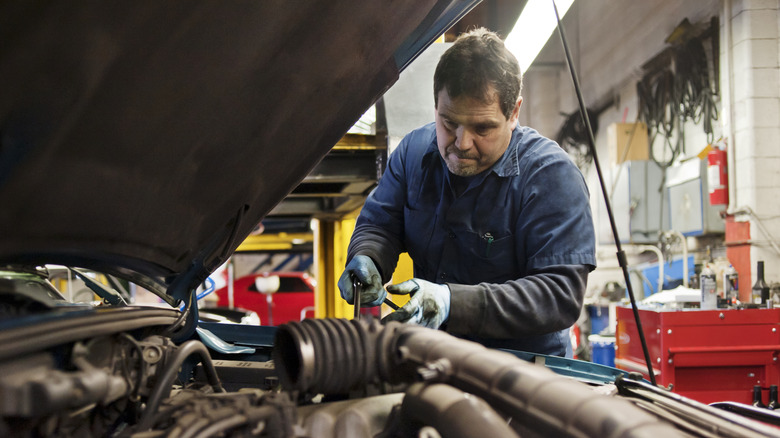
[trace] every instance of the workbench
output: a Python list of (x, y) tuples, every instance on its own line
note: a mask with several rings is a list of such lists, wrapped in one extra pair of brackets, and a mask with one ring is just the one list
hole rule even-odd
[[(754, 384), (763, 387), (763, 402), (767, 403), (769, 385), (780, 385), (780, 368), (778, 363), (780, 351), (780, 309), (774, 309), (660, 310), (639, 310), (651, 360), (657, 383), (666, 387), (672, 385), (673, 392), (704, 403), (730, 401), (751, 404)], [(626, 371), (639, 371), (648, 379), (647, 368), (632, 311), (629, 307), (617, 307), (616, 349), (615, 366)]]

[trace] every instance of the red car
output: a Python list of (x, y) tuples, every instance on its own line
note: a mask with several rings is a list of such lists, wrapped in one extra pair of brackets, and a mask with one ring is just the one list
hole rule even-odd
[[(291, 321), (298, 321), (306, 317), (313, 317), (314, 311), (314, 292), (316, 284), (315, 280), (306, 273), (298, 272), (275, 272), (251, 274), (234, 280), (233, 289), (233, 306), (254, 311), (259, 315), (263, 325), (278, 325)], [(227, 286), (214, 291), (218, 298), (218, 306), (223, 307), (230, 306)], [(269, 303), (271, 304), (269, 313)]]

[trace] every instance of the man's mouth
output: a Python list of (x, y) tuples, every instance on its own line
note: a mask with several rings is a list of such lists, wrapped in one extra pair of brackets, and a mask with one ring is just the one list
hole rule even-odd
[(450, 152), (450, 156), (458, 160), (475, 160), (478, 158), (476, 157), (475, 157), (467, 155), (460, 155), (456, 153), (452, 152)]

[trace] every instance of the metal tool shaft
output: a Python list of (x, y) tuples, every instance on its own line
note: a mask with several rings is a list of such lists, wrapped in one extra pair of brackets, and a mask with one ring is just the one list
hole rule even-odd
[[(355, 277), (351, 279), (353, 280), (354, 304), (354, 319), (359, 319), (360, 312), (361, 306), (361, 299), (363, 283)], [(385, 297), (383, 302), (395, 311), (400, 309), (400, 306), (397, 305), (392, 301), (389, 298)]]
[(353, 278), (354, 305), (354, 319), (360, 319), (361, 298), (362, 286), (362, 282), (356, 278)]
[(400, 309), (400, 306), (399, 306), (390, 300), (389, 298), (385, 297), (383, 302), (395, 311)]

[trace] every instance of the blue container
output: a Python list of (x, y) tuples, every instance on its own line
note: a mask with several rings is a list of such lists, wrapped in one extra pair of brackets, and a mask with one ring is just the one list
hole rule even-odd
[[(683, 284), (683, 260), (682, 256), (677, 256), (672, 259), (670, 264), (668, 260), (664, 267), (664, 283), (661, 290), (669, 290)], [(648, 297), (653, 294), (658, 292), (658, 286), (657, 288), (659, 268), (657, 262), (641, 264), (637, 266), (637, 270), (641, 271), (647, 281), (642, 282), (644, 297)], [(690, 277), (694, 272), (694, 255), (688, 255), (688, 273)], [(638, 293), (635, 288), (635, 293)]]
[(596, 335), (600, 334), (603, 330), (609, 327), (609, 306), (592, 305), (588, 305), (587, 308), (591, 323), (591, 334)]
[(592, 362), (613, 367), (615, 366), (615, 337), (613, 336), (590, 335), (588, 338), (591, 345), (592, 353)]

